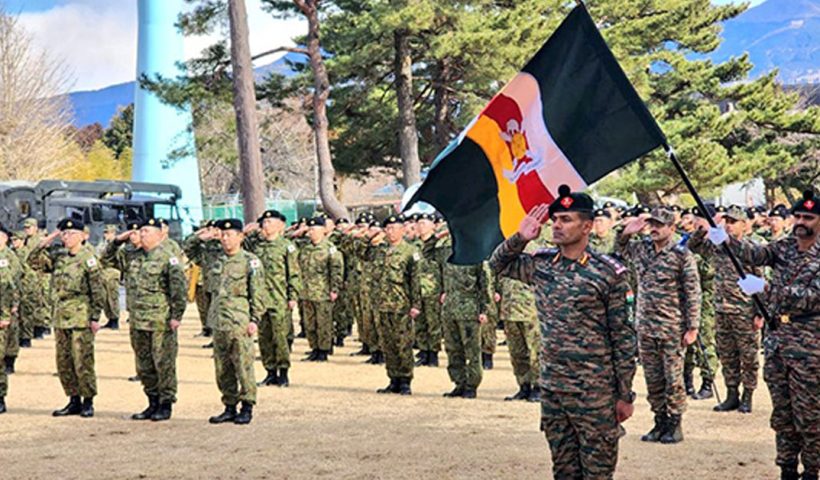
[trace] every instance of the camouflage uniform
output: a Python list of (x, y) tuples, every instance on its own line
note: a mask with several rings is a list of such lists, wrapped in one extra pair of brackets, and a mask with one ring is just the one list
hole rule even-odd
[(628, 287), (625, 268), (610, 257), (589, 250), (578, 261), (564, 258), (557, 249), (547, 249), (533, 255), (522, 253), (527, 243), (517, 233), (499, 246), (492, 255), (490, 265), (497, 274), (533, 285), (541, 334), (540, 385), (542, 392), (542, 427), (551, 448), (554, 478), (580, 478), (611, 479), (617, 462), (618, 441), (622, 431), (616, 419), (615, 410), (616, 400), (633, 401), (632, 382), (636, 369), (636, 337), (634, 328), (628, 318), (625, 303)]
[(300, 249), (298, 258), (303, 287), (300, 293), (300, 312), (303, 317), (308, 342), (312, 350), (326, 352), (331, 351), (333, 329), (332, 320), (333, 303), (330, 299), (330, 292), (340, 292), (343, 281), (343, 271), (344, 267), (342, 254), (329, 240), (324, 239), (317, 244), (309, 242)]
[(345, 235), (338, 231), (333, 231), (329, 237), (329, 241), (336, 246), (342, 257), (344, 266), (342, 284), (338, 292), (338, 297), (333, 306), (333, 333), (336, 339), (340, 341), (348, 335), (353, 324), (353, 310), (349, 286), (351, 269), (349, 251), (345, 242)]
[[(697, 343), (687, 346), (684, 358), (684, 372), (691, 374), (695, 367), (699, 367), (701, 378), (705, 385), (714, 381), (713, 375), (717, 374), (718, 362), (718, 357), (716, 348), (715, 309), (714, 297), (716, 268), (706, 257), (695, 252), (695, 258), (698, 266), (701, 288), (701, 315), (698, 335), (703, 345), (703, 353)], [(684, 245), (688, 246), (688, 242), (684, 241)]]
[(499, 305), (499, 319), (504, 322), (504, 328), (514, 375), (519, 386), (527, 385), (536, 386), (539, 375), (538, 358), (539, 331), (536, 325), (537, 317), (534, 292), (531, 285), (506, 277), (502, 277), (497, 280), (497, 290), (501, 297)]
[[(104, 307), (104, 312), (109, 321), (118, 322), (120, 314), (119, 307), (119, 290), (121, 275), (120, 270), (112, 267), (105, 267), (102, 272), (105, 289), (106, 301)], [(95, 253), (99, 258), (103, 257), (110, 242), (103, 240), (96, 247)]]
[(266, 289), (270, 295), (271, 307), (260, 319), (259, 330), (259, 348), (264, 366), (267, 371), (290, 368), (290, 352), (288, 344), (288, 335), (292, 328), (292, 312), (287, 302), (298, 300), (301, 284), (297, 249), (292, 241), (282, 236), (269, 240), (262, 237), (257, 231), (245, 237), (243, 247), (257, 256), (263, 263)]
[(357, 257), (361, 270), (359, 293), (359, 312), (362, 326), (361, 333), (363, 341), (371, 353), (382, 351), (382, 344), (378, 328), (376, 322), (376, 306), (373, 300), (375, 269), (373, 260), (365, 258), (365, 254), (369, 242), (365, 239), (355, 239), (356, 247)]
[(651, 239), (647, 238), (637, 241), (630, 241), (628, 236), (619, 235), (616, 241), (616, 250), (635, 267), (638, 279), (637, 317), (641, 360), (647, 384), (649, 402), (652, 410), (657, 415), (681, 416), (686, 408), (686, 395), (683, 383), (683, 355), (682, 338), (685, 331), (699, 327), (701, 303), (701, 289), (697, 263), (691, 251), (671, 241), (657, 253)]
[(72, 397), (92, 398), (97, 394), (94, 352), (94, 336), (89, 325), (99, 320), (105, 300), (105, 291), (102, 276), (102, 270), (93, 253), (86, 248), (82, 248), (76, 255), (70, 254), (67, 249), (60, 247), (42, 247), (38, 246), (31, 253), (28, 259), (29, 265), (36, 270), (52, 273), (51, 298), (55, 331), (57, 366), (58, 373), (65, 395)]
[(344, 235), (339, 242), (339, 248), (343, 253), (346, 270), (345, 289), (348, 313), (351, 321), (355, 321), (359, 337), (362, 343), (366, 344), (364, 332), (363, 318), (361, 301), (363, 276), (362, 265), (357, 249), (357, 239), (349, 235)]
[(416, 342), (420, 351), (438, 353), (441, 348), (442, 329), (441, 324), (441, 308), (440, 297), (442, 292), (443, 276), (443, 265), (450, 253), (450, 246), (443, 246), (441, 240), (433, 235), (426, 240), (420, 240), (422, 257), (419, 263), (419, 273), (420, 293), (421, 297), (419, 301), (421, 312), (416, 319)]
[(256, 404), (256, 394), (257, 388), (254, 375), (254, 346), (253, 339), (247, 332), (249, 322), (258, 323), (270, 306), (270, 297), (265, 288), (264, 269), (260, 260), (254, 254), (241, 250), (233, 256), (223, 255), (225, 259), (215, 264), (214, 269), (211, 273), (217, 282), (209, 313), (209, 324), (214, 326), (214, 357), (217, 384), (222, 395), (222, 403), (227, 406), (235, 406), (239, 401), (252, 405)]
[(180, 258), (173, 255), (173, 250), (159, 245), (148, 252), (135, 248), (130, 244), (124, 247), (116, 241), (107, 246), (103, 259), (103, 266), (125, 273), (131, 344), (135, 354), (136, 369), (146, 395), (150, 398), (155, 398), (163, 404), (176, 402), (177, 386), (176, 364), (178, 349), (177, 332), (170, 329), (170, 320), (181, 320), (186, 307), (186, 281)]
[(594, 233), (591, 233), (589, 239), (589, 244), (590, 248), (600, 253), (609, 255), (613, 253), (615, 249), (615, 244), (616, 234), (614, 230), (610, 230), (603, 236), (599, 236)]
[(419, 300), (421, 296), (421, 288), (419, 282), (419, 263), (421, 256), (415, 247), (406, 241), (402, 241), (396, 245), (385, 244), (370, 247), (369, 257), (373, 258), (376, 272), (374, 297), (378, 299), (377, 319), (382, 335), (382, 344), (388, 376), (392, 383), (399, 381), (410, 381), (413, 377), (413, 347), (414, 337), (413, 320), (409, 314), (411, 308), (419, 309)]
[(482, 376), (480, 333), (480, 325), (478, 318), (480, 314), (488, 314), (491, 302), (489, 280), (484, 264), (468, 265), (456, 265), (445, 262), (443, 277), (443, 288), (446, 296), (442, 309), (442, 318), (445, 349), (448, 359), (448, 373), (452, 382), (462, 389), (476, 390), (481, 382)]
[(781, 466), (796, 466), (801, 459), (805, 470), (816, 475), (820, 467), (820, 242), (815, 243), (808, 251), (799, 252), (796, 238), (790, 237), (763, 246), (729, 239), (730, 248), (741, 260), (752, 265), (772, 267), (773, 272), (766, 303), (770, 317), (779, 320), (778, 329), (768, 332), (764, 347), (765, 356), (764, 375), (772, 400), (773, 408), (770, 425), (776, 431), (777, 464)]
[(209, 310), (213, 295), (218, 287), (219, 279), (216, 273), (220, 271), (219, 265), (224, 257), (224, 252), (219, 240), (213, 239), (203, 241), (194, 233), (183, 242), (182, 248), (187, 258), (200, 267), (200, 276), (203, 288), (197, 296), (197, 308), (204, 327), (212, 330), (214, 326), (208, 322), (210, 318)]
[(16, 251), (19, 260), (23, 267), (23, 273), (20, 286), (20, 293), (21, 303), (19, 309), (19, 321), (21, 332), (21, 338), (31, 339), (33, 335), (34, 327), (43, 328), (49, 325), (50, 307), (48, 300), (49, 275), (45, 273), (36, 271), (29, 267), (27, 261), (29, 255), (42, 239), (41, 235), (37, 234), (25, 239), (23, 247)]
[[(22, 274), (22, 267), (16, 255), (9, 247), (0, 250), (0, 321), (6, 321), (11, 322), (9, 326), (0, 330), (0, 359), (12, 358), (16, 357), (16, 350), (19, 350), (17, 331), (14, 327), (19, 321), (19, 316), (12, 313), (15, 308), (19, 308), (20, 294), (18, 285)], [(4, 366), (0, 364), (0, 400), (8, 394), (8, 379)]]
[[(728, 388), (736, 388), (742, 383), (745, 389), (752, 390), (756, 389), (759, 365), (758, 359), (759, 339), (758, 333), (754, 326), (755, 307), (752, 298), (744, 294), (737, 283), (738, 276), (730, 260), (721, 247), (716, 247), (705, 239), (706, 231), (699, 231), (693, 235), (688, 244), (693, 251), (701, 254), (712, 263), (716, 274), (715, 285), (714, 309), (716, 313), (717, 343), (717, 350), (725, 383)], [(757, 276), (761, 275), (760, 269), (752, 265), (744, 264), (744, 271)], [(748, 238), (741, 242), (752, 242)]]

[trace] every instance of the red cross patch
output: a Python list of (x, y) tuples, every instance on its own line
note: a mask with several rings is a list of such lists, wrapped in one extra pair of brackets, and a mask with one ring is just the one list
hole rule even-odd
[(815, 204), (816, 203), (812, 200), (808, 200), (804, 202), (804, 207), (809, 210), (811, 210), (814, 208)]
[(560, 202), (560, 203), (563, 207), (568, 209), (573, 204), (574, 200), (570, 197), (564, 197)]

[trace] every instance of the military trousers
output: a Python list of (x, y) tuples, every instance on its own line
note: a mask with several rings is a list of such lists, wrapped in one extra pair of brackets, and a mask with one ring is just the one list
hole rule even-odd
[(333, 328), (332, 319), (334, 303), (329, 301), (317, 301), (303, 300), (301, 314), (307, 339), (311, 349), (316, 350), (331, 351)]
[(368, 346), (371, 351), (382, 351), (382, 344), (376, 319), (376, 312), (369, 297), (363, 296), (361, 299), (361, 310), (363, 333), (362, 331), (363, 342)]
[(684, 361), (684, 369), (690, 371), (695, 367), (699, 368), (702, 379), (707, 380), (715, 380), (710, 377), (710, 371), (713, 375), (717, 373), (718, 365), (718, 356), (716, 346), (716, 320), (714, 314), (710, 312), (707, 312), (702, 315), (698, 334), (703, 345), (703, 353), (697, 343), (687, 346)]
[(389, 379), (412, 379), (414, 366), (413, 347), (414, 340), (413, 319), (405, 312), (393, 312), (379, 311), (377, 319), (382, 335), (382, 344), (387, 373)]
[(146, 395), (159, 397), (160, 402), (175, 403), (178, 386), (176, 367), (178, 352), (178, 339), (177, 332), (171, 330), (157, 331), (138, 330), (131, 328), (130, 333), (135, 355), (136, 370)]
[(415, 324), (416, 344), (420, 350), (438, 352), (441, 350), (442, 333), (441, 320), (441, 306), (438, 295), (424, 298), (421, 301), (421, 313), (415, 318)]
[(51, 276), (48, 274), (39, 274), (39, 289), (40, 295), (36, 303), (34, 322), (33, 326), (42, 327), (49, 327), (51, 323), (51, 317), (52, 313), (50, 300), (50, 280)]
[[(6, 374), (4, 365), (0, 363), (0, 398), (7, 396), (8, 392), (8, 375)], [(8, 327), (0, 329), (0, 360), (5, 359), (6, 345), (6, 338), (8, 334)]]
[(97, 395), (94, 348), (94, 335), (90, 328), (76, 328), (70, 329), (56, 328), (55, 333), (57, 370), (63, 390), (67, 396), (80, 396), (86, 398), (91, 398)]
[(759, 367), (758, 354), (759, 344), (758, 333), (753, 324), (755, 312), (751, 309), (744, 312), (726, 313), (718, 312), (716, 335), (718, 355), (720, 359), (724, 381), (727, 387), (738, 387), (741, 383), (745, 389), (754, 390), (757, 386), (757, 380)]
[(612, 393), (589, 392), (579, 393), (567, 393), (541, 390), (541, 405), (542, 409), (541, 428), (545, 435), (550, 448), (553, 466), (553, 479), (572, 480), (612, 480), (618, 458), (618, 446), (621, 430), (616, 420), (615, 405), (616, 401)]
[(20, 349), (19, 339), (23, 338), (20, 333), (20, 321), (18, 315), (11, 315), (9, 319), (11, 323), (6, 329), (6, 333), (4, 341), (5, 347), (5, 351), (4, 356), (13, 357), (18, 357)]
[(290, 368), (290, 352), (288, 344), (288, 336), (292, 330), (291, 310), (287, 308), (286, 303), (269, 310), (261, 317), (259, 325), (258, 342), (263, 365), (267, 371)]
[(334, 328), (333, 332), (335, 337), (346, 337), (354, 322), (352, 313), (351, 296), (346, 290), (341, 290), (337, 299), (333, 304), (333, 310), (332, 315)]
[(116, 269), (105, 269), (103, 272), (103, 283), (105, 291), (105, 296), (104, 311), (106, 318), (110, 321), (118, 321), (120, 316), (119, 301), (119, 293), (120, 271)]
[(36, 317), (38, 307), (34, 301), (34, 299), (27, 299), (23, 297), (20, 302), (18, 310), (19, 336), (20, 339), (33, 339), (33, 329), (35, 325), (35, 315)]
[(513, 372), (519, 385), (527, 384), (536, 385), (540, 374), (538, 354), (538, 350), (540, 343), (540, 334), (535, 322), (529, 321), (515, 321), (505, 320), (504, 326)]
[(820, 468), (820, 354), (816, 349), (815, 342), (815, 350), (807, 354), (785, 356), (782, 345), (774, 349), (767, 348), (764, 369), (764, 379), (768, 387), (772, 401), (773, 410), (769, 424), (776, 434), (776, 464), (781, 465), (797, 464), (801, 459), (805, 471), (817, 473)]
[(683, 380), (683, 349), (681, 343), (681, 338), (654, 338), (646, 336), (639, 337), (641, 363), (643, 367), (651, 410), (656, 414), (682, 415), (686, 409), (686, 395)]
[(487, 322), (480, 327), (481, 347), (481, 352), (487, 354), (493, 355), (496, 351), (497, 343), (497, 335), (496, 330), (497, 320), (497, 316), (490, 316)]
[(200, 321), (203, 329), (208, 328), (212, 328), (212, 326), (208, 325), (208, 312), (211, 301), (211, 294), (206, 291), (205, 287), (201, 285), (197, 285), (195, 291), (195, 300)]
[(447, 371), (452, 382), (458, 386), (475, 389), (480, 385), (483, 373), (480, 355), (481, 351), (480, 338), (480, 324), (477, 319), (456, 319), (448, 317), (444, 319), (444, 337), (445, 349), (448, 359)]
[(236, 328), (230, 331), (215, 331), (213, 336), (215, 369), (217, 385), (222, 395), (221, 402), (227, 406), (235, 406), (239, 401), (255, 405), (257, 391), (254, 368), (254, 350), (253, 337), (247, 334), (246, 328)]

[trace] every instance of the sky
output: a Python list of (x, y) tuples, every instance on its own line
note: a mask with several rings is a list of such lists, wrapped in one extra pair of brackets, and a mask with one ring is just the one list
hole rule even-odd
[[(136, 74), (137, 21), (137, 0), (0, 0), (5, 6), (7, 12), (19, 15), (19, 23), (27, 30), (36, 46), (47, 51), (51, 57), (61, 60), (67, 68), (72, 80), (69, 90), (73, 91), (97, 89), (119, 83), (134, 81)], [(252, 54), (281, 46), (293, 45), (291, 38), (306, 33), (306, 23), (298, 19), (280, 20), (261, 10), (259, 0), (246, 0), (249, 18), (250, 44)], [(186, 58), (192, 58), (217, 39), (219, 35), (207, 37), (185, 37), (184, 48)], [(273, 61), (282, 54), (264, 58), (256, 63), (262, 65)]]
[[(99, 89), (111, 85), (134, 80), (136, 73), (137, 17), (137, 0), (0, 0), (5, 4), (7, 12), (19, 15), (19, 21), (30, 34), (36, 46), (45, 50), (54, 58), (61, 60), (67, 68), (72, 78), (70, 91)], [(292, 38), (306, 32), (306, 22), (297, 19), (283, 20), (276, 19), (261, 10), (259, 0), (246, 0), (249, 18), (251, 54), (281, 46), (292, 45)], [(186, 59), (194, 57), (204, 48), (213, 43), (218, 36), (185, 38), (184, 47)], [(257, 65), (269, 63), (275, 60), (278, 56), (271, 56), (259, 61)], [(712, 0), (718, 4), (725, 4), (735, 0)], [(751, 0), (753, 6), (764, 0)]]

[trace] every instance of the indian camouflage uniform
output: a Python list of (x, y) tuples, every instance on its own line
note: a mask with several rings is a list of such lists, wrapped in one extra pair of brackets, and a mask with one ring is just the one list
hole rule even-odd
[(391, 380), (412, 379), (414, 363), (413, 353), (414, 333), (413, 320), (409, 314), (411, 308), (418, 308), (421, 295), (419, 280), (419, 263), (421, 256), (415, 246), (403, 240), (395, 246), (384, 244), (369, 247), (368, 257), (373, 258), (376, 272), (374, 297), (378, 300), (376, 319), (381, 336), (381, 341), (388, 376)]
[[(759, 340), (758, 331), (754, 328), (755, 306), (751, 297), (743, 293), (737, 283), (738, 276), (730, 260), (721, 247), (716, 247), (706, 240), (706, 232), (702, 231), (693, 235), (689, 242), (689, 247), (694, 251), (702, 254), (713, 266), (716, 274), (715, 281), (714, 309), (716, 313), (716, 330), (717, 352), (720, 359), (724, 381), (727, 387), (737, 387), (742, 383), (746, 390), (756, 389), (759, 366), (758, 358)], [(745, 273), (761, 276), (760, 269), (747, 263), (743, 265)], [(753, 242), (743, 238), (742, 242)]]
[(304, 324), (306, 335), (311, 349), (326, 352), (331, 351), (333, 330), (333, 303), (330, 298), (330, 292), (338, 293), (342, 287), (344, 266), (341, 252), (327, 238), (314, 245), (311, 241), (300, 247), (298, 258), (299, 266), (302, 277), (302, 290), (300, 294), (300, 311)]
[[(15, 253), (9, 247), (0, 250), (0, 322), (9, 322), (9, 326), (5, 328), (0, 328), (0, 360), (8, 356), (12, 356), (9, 352), (9, 346), (19, 347), (15, 326), (19, 321), (19, 311), (17, 315), (11, 313), (15, 308), (19, 308), (20, 296), (18, 285), (22, 274), (22, 267)], [(8, 395), (8, 378), (4, 368), (0, 364), (0, 399)]]
[(254, 348), (253, 337), (248, 334), (248, 327), (250, 322), (258, 323), (270, 306), (270, 297), (265, 287), (264, 269), (260, 260), (255, 255), (243, 250), (232, 256), (224, 255), (224, 259), (218, 263), (212, 273), (217, 280), (217, 284), (209, 311), (209, 324), (214, 326), (214, 354), (216, 378), (217, 384), (222, 395), (222, 403), (227, 406), (234, 406), (239, 402), (255, 405), (257, 389), (254, 372)]
[(794, 236), (765, 245), (756, 245), (749, 242), (740, 243), (733, 239), (729, 240), (732, 251), (743, 261), (749, 264), (772, 267), (772, 277), (766, 303), (769, 307), (769, 315), (780, 322), (778, 328), (768, 332), (764, 347), (765, 356), (764, 375), (772, 400), (773, 408), (770, 425), (776, 432), (777, 464), (782, 466), (795, 465), (802, 459), (804, 471), (816, 474), (820, 468), (820, 243), (816, 243), (806, 252), (799, 251)]
[(623, 431), (616, 419), (615, 405), (617, 400), (632, 402), (632, 382), (636, 369), (636, 336), (634, 328), (627, 316), (626, 297), (629, 287), (626, 280), (626, 268), (608, 256), (589, 250), (578, 261), (564, 258), (557, 249), (546, 249), (533, 255), (522, 253), (527, 243), (516, 233), (499, 246), (492, 255), (490, 265), (497, 274), (531, 285), (534, 289), (541, 335), (540, 362), (540, 381), (542, 404), (541, 426), (549, 443), (552, 455), (554, 478), (559, 479), (611, 479), (617, 462), (619, 439)]
[(148, 252), (114, 241), (106, 249), (102, 264), (124, 273), (129, 320), (131, 344), (135, 354), (136, 370), (147, 396), (157, 398), (162, 403), (172, 403), (176, 402), (177, 386), (176, 363), (178, 351), (178, 333), (169, 327), (172, 319), (181, 321), (187, 304), (186, 293), (186, 280), (180, 258), (175, 255), (173, 248), (169, 248), (163, 243)]
[(657, 415), (681, 416), (686, 408), (686, 396), (683, 380), (683, 353), (682, 340), (685, 330), (699, 328), (701, 301), (701, 290), (697, 263), (691, 251), (671, 241), (657, 253), (650, 238), (631, 241), (628, 236), (619, 235), (615, 245), (619, 253), (635, 266), (638, 282), (637, 310), (636, 315), (639, 338), (641, 362), (643, 366), (651, 409)]
[(31, 252), (28, 261), (30, 266), (36, 270), (51, 273), (51, 301), (55, 331), (57, 371), (65, 394), (71, 397), (93, 398), (97, 392), (94, 353), (94, 335), (91, 329), (91, 322), (98, 322), (105, 302), (105, 292), (102, 275), (102, 270), (92, 250), (84, 247), (75, 255), (70, 254), (64, 247), (38, 247)]
[(265, 239), (257, 231), (246, 237), (243, 243), (244, 248), (257, 256), (264, 267), (265, 286), (270, 298), (270, 308), (261, 316), (259, 326), (259, 348), (265, 370), (271, 371), (290, 368), (290, 351), (288, 343), (288, 337), (292, 330), (292, 311), (288, 306), (288, 301), (298, 301), (301, 284), (296, 245), (287, 238), (281, 236), (271, 240)]
[(448, 360), (448, 373), (452, 382), (463, 389), (476, 390), (482, 379), (482, 373), (479, 314), (488, 314), (491, 302), (488, 272), (484, 264), (468, 265), (458, 265), (444, 263), (443, 288), (446, 296), (442, 309), (442, 319), (445, 349)]

